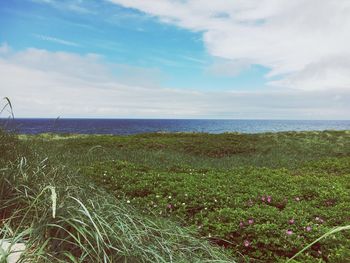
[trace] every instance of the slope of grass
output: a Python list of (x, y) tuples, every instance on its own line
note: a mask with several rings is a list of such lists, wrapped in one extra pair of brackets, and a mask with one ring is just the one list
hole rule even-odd
[[(350, 197), (350, 131), (325, 131), (321, 132), (292, 132), (257, 134), (147, 134), (127, 136), (68, 135), (44, 134), (35, 136), (19, 135), (22, 144), (32, 149), (34, 161), (47, 156), (44, 167), (61, 167), (65, 172), (57, 172), (57, 180), (48, 181), (51, 176), (45, 175), (41, 189), (48, 185), (55, 187), (59, 197), (66, 196), (63, 207), (71, 207), (72, 211), (79, 211), (79, 203), (69, 196), (77, 198), (91, 211), (95, 207), (113, 204), (113, 208), (102, 208), (109, 211), (132, 207), (138, 211), (131, 218), (147, 218), (148, 225), (157, 222), (156, 217), (162, 218), (157, 225), (160, 233), (166, 228), (184, 230), (169, 222), (177, 222), (194, 231), (191, 236), (199, 234), (205, 239), (216, 245), (223, 246), (226, 252), (219, 252), (202, 241), (199, 252), (195, 250), (196, 238), (188, 244), (182, 239), (175, 245), (159, 248), (152, 237), (151, 245), (142, 238), (140, 243), (152, 248), (167, 262), (188, 262), (203, 261), (207, 258), (226, 258), (225, 253), (229, 253), (243, 261), (262, 262), (283, 262), (316, 239), (336, 227), (349, 225)], [(317, 242), (296, 258), (301, 262), (350, 262), (349, 230), (330, 235)], [(153, 261), (152, 257), (139, 252), (135, 257)], [(48, 200), (46, 209), (50, 209), (50, 190), (45, 190)], [(81, 258), (83, 254), (69, 251), (75, 257)], [(178, 246), (190, 254), (179, 254)], [(94, 253), (94, 261), (103, 255)], [(112, 240), (115, 247), (119, 248), (117, 241)], [(98, 247), (97, 243), (93, 243), (93, 247)], [(136, 260), (131, 257), (126, 261)]]
[(125, 160), (159, 169), (167, 169), (173, 167), (188, 167), (196, 169), (212, 169), (227, 170), (238, 167), (247, 166), (277, 168), (296, 168), (307, 161), (318, 160), (323, 158), (348, 156), (350, 152), (350, 131), (327, 131), (323, 132), (289, 132), (258, 134), (221, 134), (179, 133), (161, 133), (126, 136), (84, 135), (68, 135), (46, 134), (35, 136), (21, 135), (22, 140), (28, 140), (32, 143), (36, 143), (36, 147), (43, 147), (43, 152), (52, 152), (60, 161), (65, 160), (69, 163), (72, 156), (78, 165), (85, 165), (87, 156), (80, 154), (88, 151), (92, 153), (93, 159), (108, 160), (114, 159)]
[[(144, 215), (140, 213), (131, 206), (117, 199), (110, 193), (98, 187), (94, 181), (90, 180), (73, 167), (74, 158), (69, 162), (51, 161), (52, 156), (43, 152), (39, 152), (35, 146), (20, 142), (12, 136), (4, 134), (0, 141), (0, 148), (5, 149), (10, 148), (18, 156), (2, 151), (0, 157), (1, 164), (0, 171), (0, 240), (6, 240), (14, 244), (18, 242), (25, 243), (26, 248), (21, 259), (26, 262), (233, 262), (221, 250), (210, 245), (207, 241), (196, 237), (196, 233), (168, 220)], [(7, 250), (0, 254), (0, 261), (5, 260)], [(48, 144), (48, 153), (53, 154), (52, 150)], [(30, 145), (30, 150), (22, 151)]]

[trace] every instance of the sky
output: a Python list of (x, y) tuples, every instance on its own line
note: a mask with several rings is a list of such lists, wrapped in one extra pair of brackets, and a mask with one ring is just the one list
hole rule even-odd
[(0, 5), (0, 97), (10, 97), (16, 117), (85, 118), (176, 118), (243, 119), (350, 119), (350, 0), (326, 0), (133, 0), (1, 0)]

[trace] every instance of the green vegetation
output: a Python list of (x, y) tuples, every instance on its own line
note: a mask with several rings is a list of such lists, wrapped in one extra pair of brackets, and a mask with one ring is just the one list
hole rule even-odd
[[(10, 251), (1, 248), (2, 243), (6, 240), (14, 245), (18, 243), (24, 243), (26, 247), (21, 259), (25, 262), (232, 262), (229, 256), (219, 248), (213, 246), (190, 229), (181, 226), (166, 219), (159, 219), (142, 214), (129, 205), (117, 200), (113, 194), (109, 193), (98, 187), (94, 180), (90, 180), (74, 166), (75, 160), (73, 154), (70, 161), (62, 162), (55, 155), (56, 149), (52, 148), (49, 142), (37, 141), (35, 145), (27, 141), (21, 142), (14, 136), (0, 131), (0, 261), (5, 263)], [(81, 152), (79, 158), (94, 157), (89, 153)]]
[[(336, 227), (350, 225), (350, 131), (325, 131), (321, 132), (293, 132), (254, 134), (174, 134), (160, 133), (125, 136), (75, 135), (44, 134), (35, 136), (20, 135), (16, 144), (18, 156), (25, 152), (26, 161), (10, 156), (3, 163), (0, 193), (0, 212), (11, 232), (24, 236), (31, 248), (27, 252), (43, 258), (95, 262), (105, 257), (114, 263), (118, 260), (154, 262), (203, 262), (218, 259), (230, 261), (229, 255), (243, 262), (283, 262), (304, 248), (308, 248), (295, 258), (299, 262), (350, 262), (350, 231), (330, 232)], [(56, 218), (52, 217), (51, 188), (58, 192)], [(326, 237), (307, 247), (312, 241), (327, 233)], [(224, 247), (224, 251), (218, 249), (216, 245)]]

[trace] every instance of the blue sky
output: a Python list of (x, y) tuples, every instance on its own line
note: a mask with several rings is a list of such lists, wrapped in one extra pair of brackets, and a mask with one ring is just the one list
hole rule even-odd
[(156, 18), (136, 10), (116, 5), (106, 1), (86, 1), (81, 9), (68, 8), (71, 1), (58, 1), (54, 4), (44, 1), (16, 0), (1, 1), (0, 20), (2, 27), (0, 37), (0, 43), (5, 42), (15, 49), (20, 50), (31, 47), (53, 51), (65, 51), (83, 54), (94, 53), (101, 55), (108, 61), (112, 63), (125, 64), (140, 67), (158, 69), (160, 73), (161, 85), (171, 88), (186, 88), (206, 90), (213, 89), (217, 90), (240, 89), (262, 89), (266, 80), (263, 76), (269, 71), (262, 66), (254, 65), (234, 76), (227, 76), (211, 72), (210, 67), (215, 59), (208, 54), (202, 40), (202, 34), (177, 27), (173, 25), (162, 23)]
[(0, 0), (0, 97), (9, 96), (16, 106), (17, 117), (62, 117), (218, 118), (277, 119), (349, 119), (350, 113), (350, 54), (348, 47), (350, 40), (350, 1), (340, 0), (336, 3), (324, 0), (279, 0), (252, 0), (248, 1), (234, 0), (151, 0)]

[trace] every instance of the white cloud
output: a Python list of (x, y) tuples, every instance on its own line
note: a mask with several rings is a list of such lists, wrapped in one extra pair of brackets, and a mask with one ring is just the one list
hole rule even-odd
[[(296, 89), (315, 90), (342, 88), (350, 89), (350, 67), (342, 67), (344, 59), (348, 63), (350, 59), (350, 51), (348, 47), (350, 40), (350, 1), (346, 0), (329, 1), (329, 0), (218, 0), (213, 1), (203, 0), (155, 0), (151, 1), (137, 0), (110, 0), (111, 2), (142, 11), (150, 15), (157, 17), (163, 22), (171, 23), (190, 30), (203, 32), (203, 40), (210, 54), (223, 59), (237, 61), (248, 61), (252, 64), (258, 64), (271, 69), (268, 77), (277, 76), (282, 76), (282, 80), (272, 84)], [(320, 80), (315, 76), (321, 76)], [(233, 66), (233, 71), (237, 70)], [(326, 70), (327, 74), (323, 74)]]
[[(8, 96), (12, 101), (17, 117), (143, 117), (182, 118), (268, 118), (291, 119), (347, 119), (350, 111), (350, 89), (336, 88), (317, 92), (297, 90), (268, 90), (256, 92), (233, 91), (229, 92), (202, 92), (193, 90), (169, 89), (154, 84), (159, 76), (157, 70), (149, 69), (136, 68), (126, 65), (117, 65), (106, 63), (103, 58), (95, 54), (80, 55), (64, 52), (51, 52), (46, 50), (32, 49), (15, 52), (9, 47), (2, 44), (0, 56), (0, 97)], [(133, 76), (138, 81), (133, 81), (123, 76)]]

